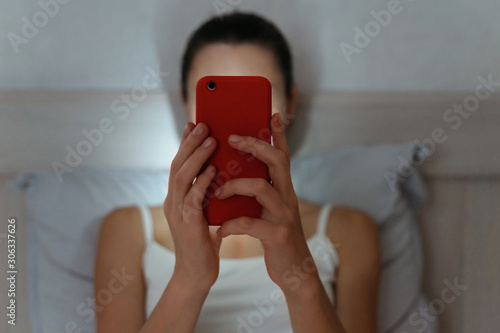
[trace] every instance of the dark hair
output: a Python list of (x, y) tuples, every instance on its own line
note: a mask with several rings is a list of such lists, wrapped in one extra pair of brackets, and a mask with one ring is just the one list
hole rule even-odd
[(283, 74), (285, 85), (285, 91), (287, 99), (291, 99), (291, 91), (293, 83), (292, 66), (292, 56), (286, 39), (276, 26), (271, 22), (257, 15), (250, 13), (233, 12), (222, 16), (215, 16), (204, 23), (191, 35), (188, 42), (182, 59), (181, 74), (181, 81), (182, 95), (185, 101), (187, 98), (187, 77), (192, 65), (193, 60), (196, 54), (202, 47), (212, 43), (227, 43), (231, 44), (250, 43), (259, 45), (269, 50), (274, 54)]

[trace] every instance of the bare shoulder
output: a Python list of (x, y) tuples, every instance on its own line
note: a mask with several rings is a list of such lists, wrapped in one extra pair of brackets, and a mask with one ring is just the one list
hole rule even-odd
[(374, 220), (364, 212), (346, 207), (338, 206), (331, 210), (328, 228), (329, 236), (337, 250), (339, 261), (339, 266), (336, 272), (335, 291), (337, 313), (347, 332), (375, 332), (377, 325), (377, 311), (378, 289), (380, 278), (380, 252), (378, 238), (378, 229)]
[[(141, 215), (137, 207), (125, 207), (114, 210), (105, 217), (101, 225), (98, 241), (94, 280), (95, 298), (100, 311), (96, 312), (98, 332), (123, 331), (130, 329), (138, 331), (144, 322), (144, 311), (145, 287), (142, 269), (142, 255), (145, 242), (142, 227)], [(112, 295), (110, 299), (103, 299), (104, 294)]]
[(353, 233), (372, 233), (377, 232), (377, 226), (374, 220), (367, 214), (363, 211), (348, 207), (342, 206), (334, 206), (331, 210), (329, 218), (328, 233), (333, 236), (351, 237)]
[(362, 262), (370, 261), (378, 264), (380, 253), (379, 244), (378, 229), (376, 224), (372, 217), (365, 213), (359, 210), (343, 206), (334, 206), (330, 213), (327, 231), (328, 235), (332, 242), (336, 246), (341, 265), (344, 263), (359, 262), (360, 259)]
[(140, 213), (137, 207), (132, 206), (119, 208), (111, 212), (104, 218), (100, 228), (99, 239), (99, 246), (117, 246), (125, 252), (129, 253), (133, 250), (140, 251), (144, 245), (144, 235)]

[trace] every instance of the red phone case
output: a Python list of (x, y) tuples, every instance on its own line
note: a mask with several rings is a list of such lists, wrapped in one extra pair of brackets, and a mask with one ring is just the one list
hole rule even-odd
[[(217, 148), (203, 166), (200, 173), (210, 164), (216, 165), (217, 172), (207, 191), (203, 204), (203, 211), (209, 225), (220, 225), (227, 220), (243, 216), (261, 218), (262, 206), (254, 197), (242, 195), (234, 195), (225, 199), (215, 198), (214, 191), (228, 180), (236, 178), (262, 178), (269, 182), (270, 178), (267, 165), (249, 153), (239, 151), (229, 145), (228, 138), (230, 134), (236, 134), (244, 136), (252, 136), (271, 144), (271, 132), (270, 125), (272, 102), (272, 90), (270, 82), (266, 78), (259, 76), (205, 76), (198, 81), (196, 88), (196, 124), (202, 122), (208, 125), (210, 131), (209, 135), (215, 138), (217, 142)], [(206, 84), (211, 81), (215, 83), (215, 88), (211, 91)]]

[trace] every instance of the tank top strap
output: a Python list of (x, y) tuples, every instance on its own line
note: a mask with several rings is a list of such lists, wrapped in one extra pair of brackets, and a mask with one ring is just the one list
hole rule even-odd
[(144, 233), (145, 238), (145, 242), (148, 243), (153, 239), (153, 223), (150, 211), (147, 205), (138, 204), (137, 207), (139, 210), (141, 215)]
[(324, 204), (321, 209), (318, 217), (317, 226), (317, 233), (320, 234), (326, 235), (327, 231), (328, 223), (329, 218), (331, 209), (333, 208), (333, 204), (329, 203), (328, 204)]

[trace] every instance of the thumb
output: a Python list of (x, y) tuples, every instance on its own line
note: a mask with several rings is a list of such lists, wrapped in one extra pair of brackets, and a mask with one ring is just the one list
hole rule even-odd
[(223, 238), (218, 235), (217, 232), (217, 230), (222, 226), (209, 226), (209, 234), (211, 238), (217, 252), (218, 253), (220, 249), (222, 241)]

